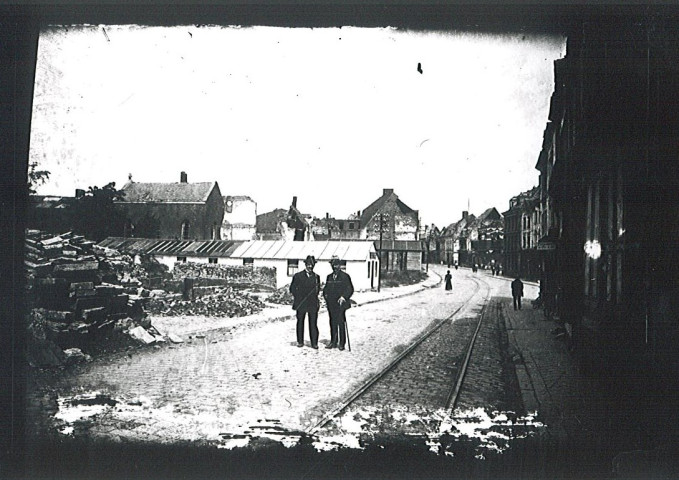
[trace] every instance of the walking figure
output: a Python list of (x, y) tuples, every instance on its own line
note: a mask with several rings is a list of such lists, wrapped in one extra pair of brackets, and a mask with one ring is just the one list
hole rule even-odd
[(523, 284), (518, 275), (511, 283), (511, 287), (513, 299), (514, 310), (521, 310), (521, 299), (523, 295)]
[(330, 261), (333, 271), (327, 278), (323, 291), (323, 296), (327, 305), (329, 317), (331, 337), (331, 341), (325, 348), (339, 348), (339, 350), (344, 350), (346, 341), (346, 318), (345, 314), (346, 310), (350, 308), (350, 298), (354, 291), (353, 285), (350, 276), (341, 269), (341, 263), (338, 257), (333, 257)]
[(446, 275), (445, 276), (445, 290), (447, 291), (451, 291), (453, 287), (452, 286), (452, 276), (450, 272), (450, 270), (448, 270)]
[(296, 325), (297, 347), (303, 347), (304, 343), (304, 319), (308, 314), (309, 331), (312, 348), (318, 349), (318, 341), (319, 333), (317, 325), (318, 312), (320, 307), (319, 297), (320, 289), (320, 276), (312, 271), (315, 265), (315, 257), (310, 255), (305, 258), (305, 270), (296, 273), (293, 277), (290, 287), (290, 291), (293, 296), (293, 308), (296, 312), (297, 323)]

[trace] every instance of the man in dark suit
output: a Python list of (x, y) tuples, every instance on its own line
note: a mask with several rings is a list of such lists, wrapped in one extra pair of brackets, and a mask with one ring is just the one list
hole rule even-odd
[(518, 276), (511, 282), (511, 289), (513, 298), (513, 302), (514, 310), (521, 310), (521, 299), (523, 295), (523, 283)]
[(294, 275), (290, 287), (290, 291), (293, 296), (293, 308), (296, 312), (297, 324), (296, 323), (297, 346), (302, 348), (304, 344), (304, 317), (308, 315), (309, 330), (311, 343), (311, 348), (318, 349), (318, 339), (319, 333), (317, 325), (317, 321), (319, 308), (320, 276), (312, 271), (315, 265), (315, 258), (312, 256), (307, 256), (305, 260), (305, 270), (299, 272)]
[(346, 341), (345, 312), (350, 306), (350, 298), (354, 291), (353, 285), (350, 276), (341, 269), (341, 262), (339, 258), (333, 257), (330, 261), (333, 271), (327, 278), (323, 291), (323, 295), (327, 305), (329, 315), (331, 336), (331, 342), (325, 348), (338, 348), (343, 351)]

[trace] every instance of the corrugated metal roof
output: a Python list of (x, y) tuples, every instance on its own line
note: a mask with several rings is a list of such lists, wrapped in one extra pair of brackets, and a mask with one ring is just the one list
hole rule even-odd
[(371, 251), (375, 251), (372, 241), (273, 241), (258, 240), (247, 242), (233, 252), (232, 257), (239, 258), (284, 259), (305, 259), (307, 255), (313, 255), (317, 261), (328, 261), (336, 254), (341, 260), (362, 261), (368, 259)]
[(370, 252), (374, 252), (374, 246), (372, 241), (277, 241), (266, 240), (246, 241), (228, 241), (224, 240), (202, 241), (130, 238), (110, 237), (99, 243), (100, 246), (115, 249), (127, 254), (137, 254), (142, 253), (160, 255), (247, 258), (272, 259), (304, 259), (309, 255), (313, 255), (317, 261), (328, 261), (334, 256), (338, 256), (341, 260), (362, 261), (370, 258)]
[(245, 242), (220, 240), (204, 241), (180, 240), (156, 239), (132, 238), (109, 237), (98, 244), (101, 246), (114, 249), (126, 254), (138, 254), (142, 253), (158, 255), (185, 256), (222, 257), (229, 257), (238, 246)]

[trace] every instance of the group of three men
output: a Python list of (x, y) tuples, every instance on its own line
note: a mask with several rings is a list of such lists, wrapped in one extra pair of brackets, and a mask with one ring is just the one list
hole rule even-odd
[[(299, 272), (294, 275), (290, 287), (290, 291), (293, 296), (293, 308), (296, 312), (297, 323), (296, 325), (297, 347), (304, 347), (304, 318), (308, 316), (310, 339), (312, 348), (318, 349), (318, 343), (319, 333), (317, 325), (318, 312), (320, 308), (319, 295), (321, 291), (320, 276), (313, 271), (316, 262), (314, 256), (307, 256), (305, 260), (305, 270)], [(331, 339), (326, 348), (337, 348), (344, 351), (347, 337), (345, 311), (350, 308), (350, 298), (354, 291), (353, 285), (349, 275), (341, 270), (341, 260), (334, 256), (330, 261), (333, 272), (327, 278), (322, 293), (326, 303), (329, 316)]]

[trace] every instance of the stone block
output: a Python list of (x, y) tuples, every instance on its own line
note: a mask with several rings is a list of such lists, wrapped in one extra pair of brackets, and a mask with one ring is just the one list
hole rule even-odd
[(98, 308), (83, 309), (81, 314), (84, 322), (88, 324), (104, 321), (107, 315), (107, 307), (96, 307)]
[(97, 271), (99, 267), (99, 261), (86, 261), (70, 264), (63, 264), (54, 266), (54, 273), (77, 272), (88, 272)]

